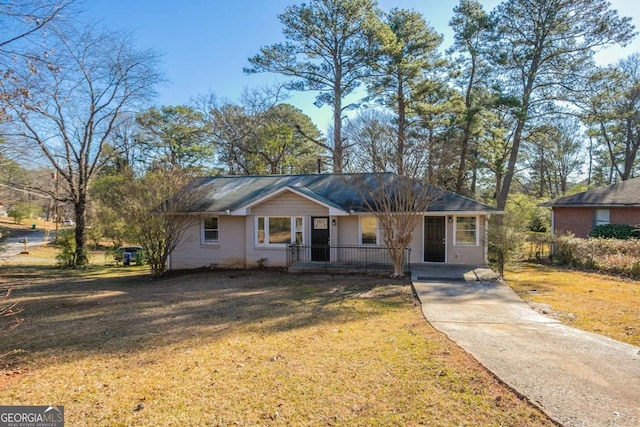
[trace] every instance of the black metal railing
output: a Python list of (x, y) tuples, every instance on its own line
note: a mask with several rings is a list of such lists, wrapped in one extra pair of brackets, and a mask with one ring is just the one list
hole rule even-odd
[[(310, 245), (292, 244), (287, 247), (287, 267), (302, 270), (342, 270), (346, 271), (353, 270), (378, 271), (393, 270), (393, 264), (389, 249), (383, 246), (331, 245)], [(411, 249), (406, 247), (403, 251), (403, 270), (406, 274), (411, 271), (410, 260)]]

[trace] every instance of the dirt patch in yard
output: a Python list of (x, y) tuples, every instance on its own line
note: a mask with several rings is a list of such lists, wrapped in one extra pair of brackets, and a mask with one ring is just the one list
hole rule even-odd
[(68, 425), (431, 425), (509, 425), (550, 426), (554, 423), (495, 379), (473, 359), (426, 323), (407, 283), (377, 276), (341, 275), (293, 275), (275, 271), (213, 271), (182, 274), (156, 281), (135, 270), (122, 270), (126, 277), (106, 277), (105, 270), (61, 273), (55, 269), (15, 267), (2, 278), (2, 286), (10, 286), (24, 308), (22, 325), (0, 341), (3, 348), (24, 350), (5, 361), (4, 371), (20, 372), (0, 384), (0, 401), (4, 404), (64, 404)]

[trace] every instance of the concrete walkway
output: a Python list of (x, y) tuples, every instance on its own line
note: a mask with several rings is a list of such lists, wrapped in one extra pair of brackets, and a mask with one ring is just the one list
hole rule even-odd
[(433, 326), (459, 345), (508, 385), (539, 407), (554, 420), (567, 427), (578, 426), (640, 426), (640, 348), (566, 326), (535, 311), (510, 288), (498, 280), (491, 270), (481, 267), (413, 266), (412, 280), (426, 318)]

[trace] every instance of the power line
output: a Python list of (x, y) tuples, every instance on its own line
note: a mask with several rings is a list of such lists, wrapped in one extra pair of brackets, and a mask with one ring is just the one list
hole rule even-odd
[(52, 195), (40, 190), (31, 189), (31, 190), (13, 186), (5, 184), (0, 183), (0, 186), (12, 189), (13, 190), (44, 198), (50, 198), (53, 196)]

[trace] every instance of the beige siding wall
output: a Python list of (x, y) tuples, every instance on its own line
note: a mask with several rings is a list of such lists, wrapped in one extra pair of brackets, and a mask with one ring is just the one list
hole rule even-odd
[(359, 221), (357, 216), (346, 216), (342, 217), (337, 217), (337, 239), (336, 244), (341, 245), (359, 245)]
[[(207, 267), (212, 265), (227, 268), (253, 268), (262, 265), (269, 267), (286, 266), (286, 245), (265, 247), (256, 245), (255, 238), (255, 216), (302, 216), (304, 220), (305, 236), (307, 245), (310, 239), (310, 216), (329, 216), (329, 209), (294, 193), (285, 192), (256, 206), (251, 209), (251, 214), (247, 216), (219, 216), (219, 244), (213, 245), (201, 245), (201, 221), (199, 217), (194, 217), (183, 241), (171, 256), (171, 269), (181, 269)], [(332, 235), (332, 240), (337, 239), (337, 235)], [(332, 234), (338, 231), (332, 229)]]
[(352, 216), (336, 217), (337, 221), (337, 231), (335, 240), (332, 239), (332, 244), (349, 247), (345, 248), (338, 248), (332, 249), (331, 255), (331, 259), (340, 262), (363, 262), (367, 261), (372, 262), (375, 260), (381, 260), (381, 257), (387, 257), (387, 251), (379, 251), (375, 249), (375, 245), (370, 249), (357, 250), (352, 247), (356, 246), (360, 246), (360, 230), (359, 225), (361, 216), (356, 215)]
[[(454, 230), (453, 224), (447, 223), (447, 262), (450, 264), (483, 264), (486, 262), (485, 257), (485, 246), (486, 242), (485, 229), (485, 216), (480, 216), (477, 222), (478, 226), (477, 230), (478, 236), (478, 246), (454, 245), (454, 238), (453, 234)], [(452, 221), (455, 222), (455, 215)]]
[[(486, 262), (485, 257), (485, 247), (486, 243), (485, 228), (485, 216), (480, 216), (478, 220), (478, 230), (479, 242), (478, 246), (472, 246), (454, 245), (453, 224), (448, 222), (445, 216), (446, 238), (446, 262), (450, 264), (483, 264)], [(359, 245), (359, 224), (357, 215), (348, 217), (340, 217), (338, 221), (338, 244), (345, 245)], [(424, 231), (424, 217), (420, 217), (417, 225), (412, 235), (412, 240), (410, 244), (411, 252), (411, 264), (423, 263), (424, 251), (423, 243)], [(384, 245), (381, 235), (380, 245)]]
[(261, 264), (268, 267), (282, 267), (286, 266), (286, 245), (265, 247), (256, 245), (255, 238), (255, 228), (256, 226), (255, 217), (260, 216), (282, 216), (287, 217), (300, 216), (304, 218), (304, 224), (306, 244), (310, 244), (310, 216), (329, 216), (329, 209), (306, 198), (290, 192), (286, 191), (277, 196), (265, 201), (251, 209), (251, 215), (246, 217), (245, 230), (246, 260), (247, 267), (259, 267)]
[(329, 209), (308, 199), (291, 192), (285, 191), (279, 195), (268, 200), (256, 206), (251, 209), (251, 214), (257, 216), (329, 216)]
[(423, 247), (424, 225), (424, 217), (422, 216), (418, 221), (418, 223), (412, 234), (412, 239), (410, 244), (411, 252), (410, 258), (411, 264), (418, 264), (423, 262), (423, 253), (424, 249)]
[[(485, 216), (480, 216), (478, 222), (479, 243), (478, 246), (470, 246), (454, 245), (454, 230), (453, 223), (448, 223), (448, 217), (451, 216), (455, 222), (455, 216), (449, 215), (445, 216), (446, 238), (446, 263), (451, 264), (482, 264), (486, 263), (485, 256), (485, 246), (486, 242), (485, 229)], [(424, 232), (424, 218), (422, 218), (413, 233), (412, 241), (410, 245), (411, 249), (411, 264), (424, 263), (424, 248), (423, 244)]]
[[(255, 244), (255, 216), (300, 216), (304, 217), (305, 244), (310, 244), (310, 216), (328, 216), (328, 209), (292, 193), (284, 193), (252, 209), (252, 216), (219, 216), (219, 243), (214, 245), (201, 244), (201, 218), (194, 216), (182, 242), (172, 255), (170, 260), (172, 269), (187, 269), (213, 266), (227, 268), (253, 268), (262, 265), (269, 267), (286, 266), (286, 246), (261, 247)], [(485, 215), (478, 218), (478, 228), (479, 244), (475, 246), (454, 245), (453, 224), (446, 221), (446, 262), (450, 264), (485, 264), (485, 248), (486, 244)], [(358, 216), (331, 217), (336, 220), (336, 225), (331, 225), (331, 241), (333, 245), (359, 245), (359, 223)], [(424, 225), (424, 218), (421, 217), (413, 234), (411, 245), (411, 264), (423, 263), (424, 249), (423, 245)], [(334, 260), (345, 257), (336, 252), (331, 254)]]
[[(265, 247), (257, 246), (255, 240), (255, 232), (256, 222), (254, 216), (247, 216), (245, 224), (246, 263), (248, 268), (253, 268), (262, 266), (271, 267), (282, 267), (286, 266), (286, 245)], [(278, 212), (270, 216), (278, 215), (287, 216), (282, 212)]]
[[(360, 245), (360, 241), (359, 216), (348, 216), (346, 217), (340, 217), (338, 221), (339, 230), (338, 233), (338, 245)], [(422, 243), (423, 217), (419, 217), (417, 226), (412, 236), (412, 240), (410, 244), (411, 250), (411, 263), (422, 262)], [(379, 235), (378, 246), (385, 246), (384, 239), (384, 230), (381, 230)], [(350, 261), (354, 261), (358, 259), (350, 259), (346, 256), (342, 256), (341, 260)], [(381, 258), (386, 255), (386, 252), (380, 252), (377, 256)], [(372, 254), (378, 252), (371, 252)]]
[(211, 266), (227, 268), (245, 268), (244, 234), (245, 226), (245, 217), (219, 216), (219, 244), (201, 244), (201, 217), (193, 217), (181, 243), (171, 255), (170, 264), (170, 269), (183, 269), (207, 267)]

